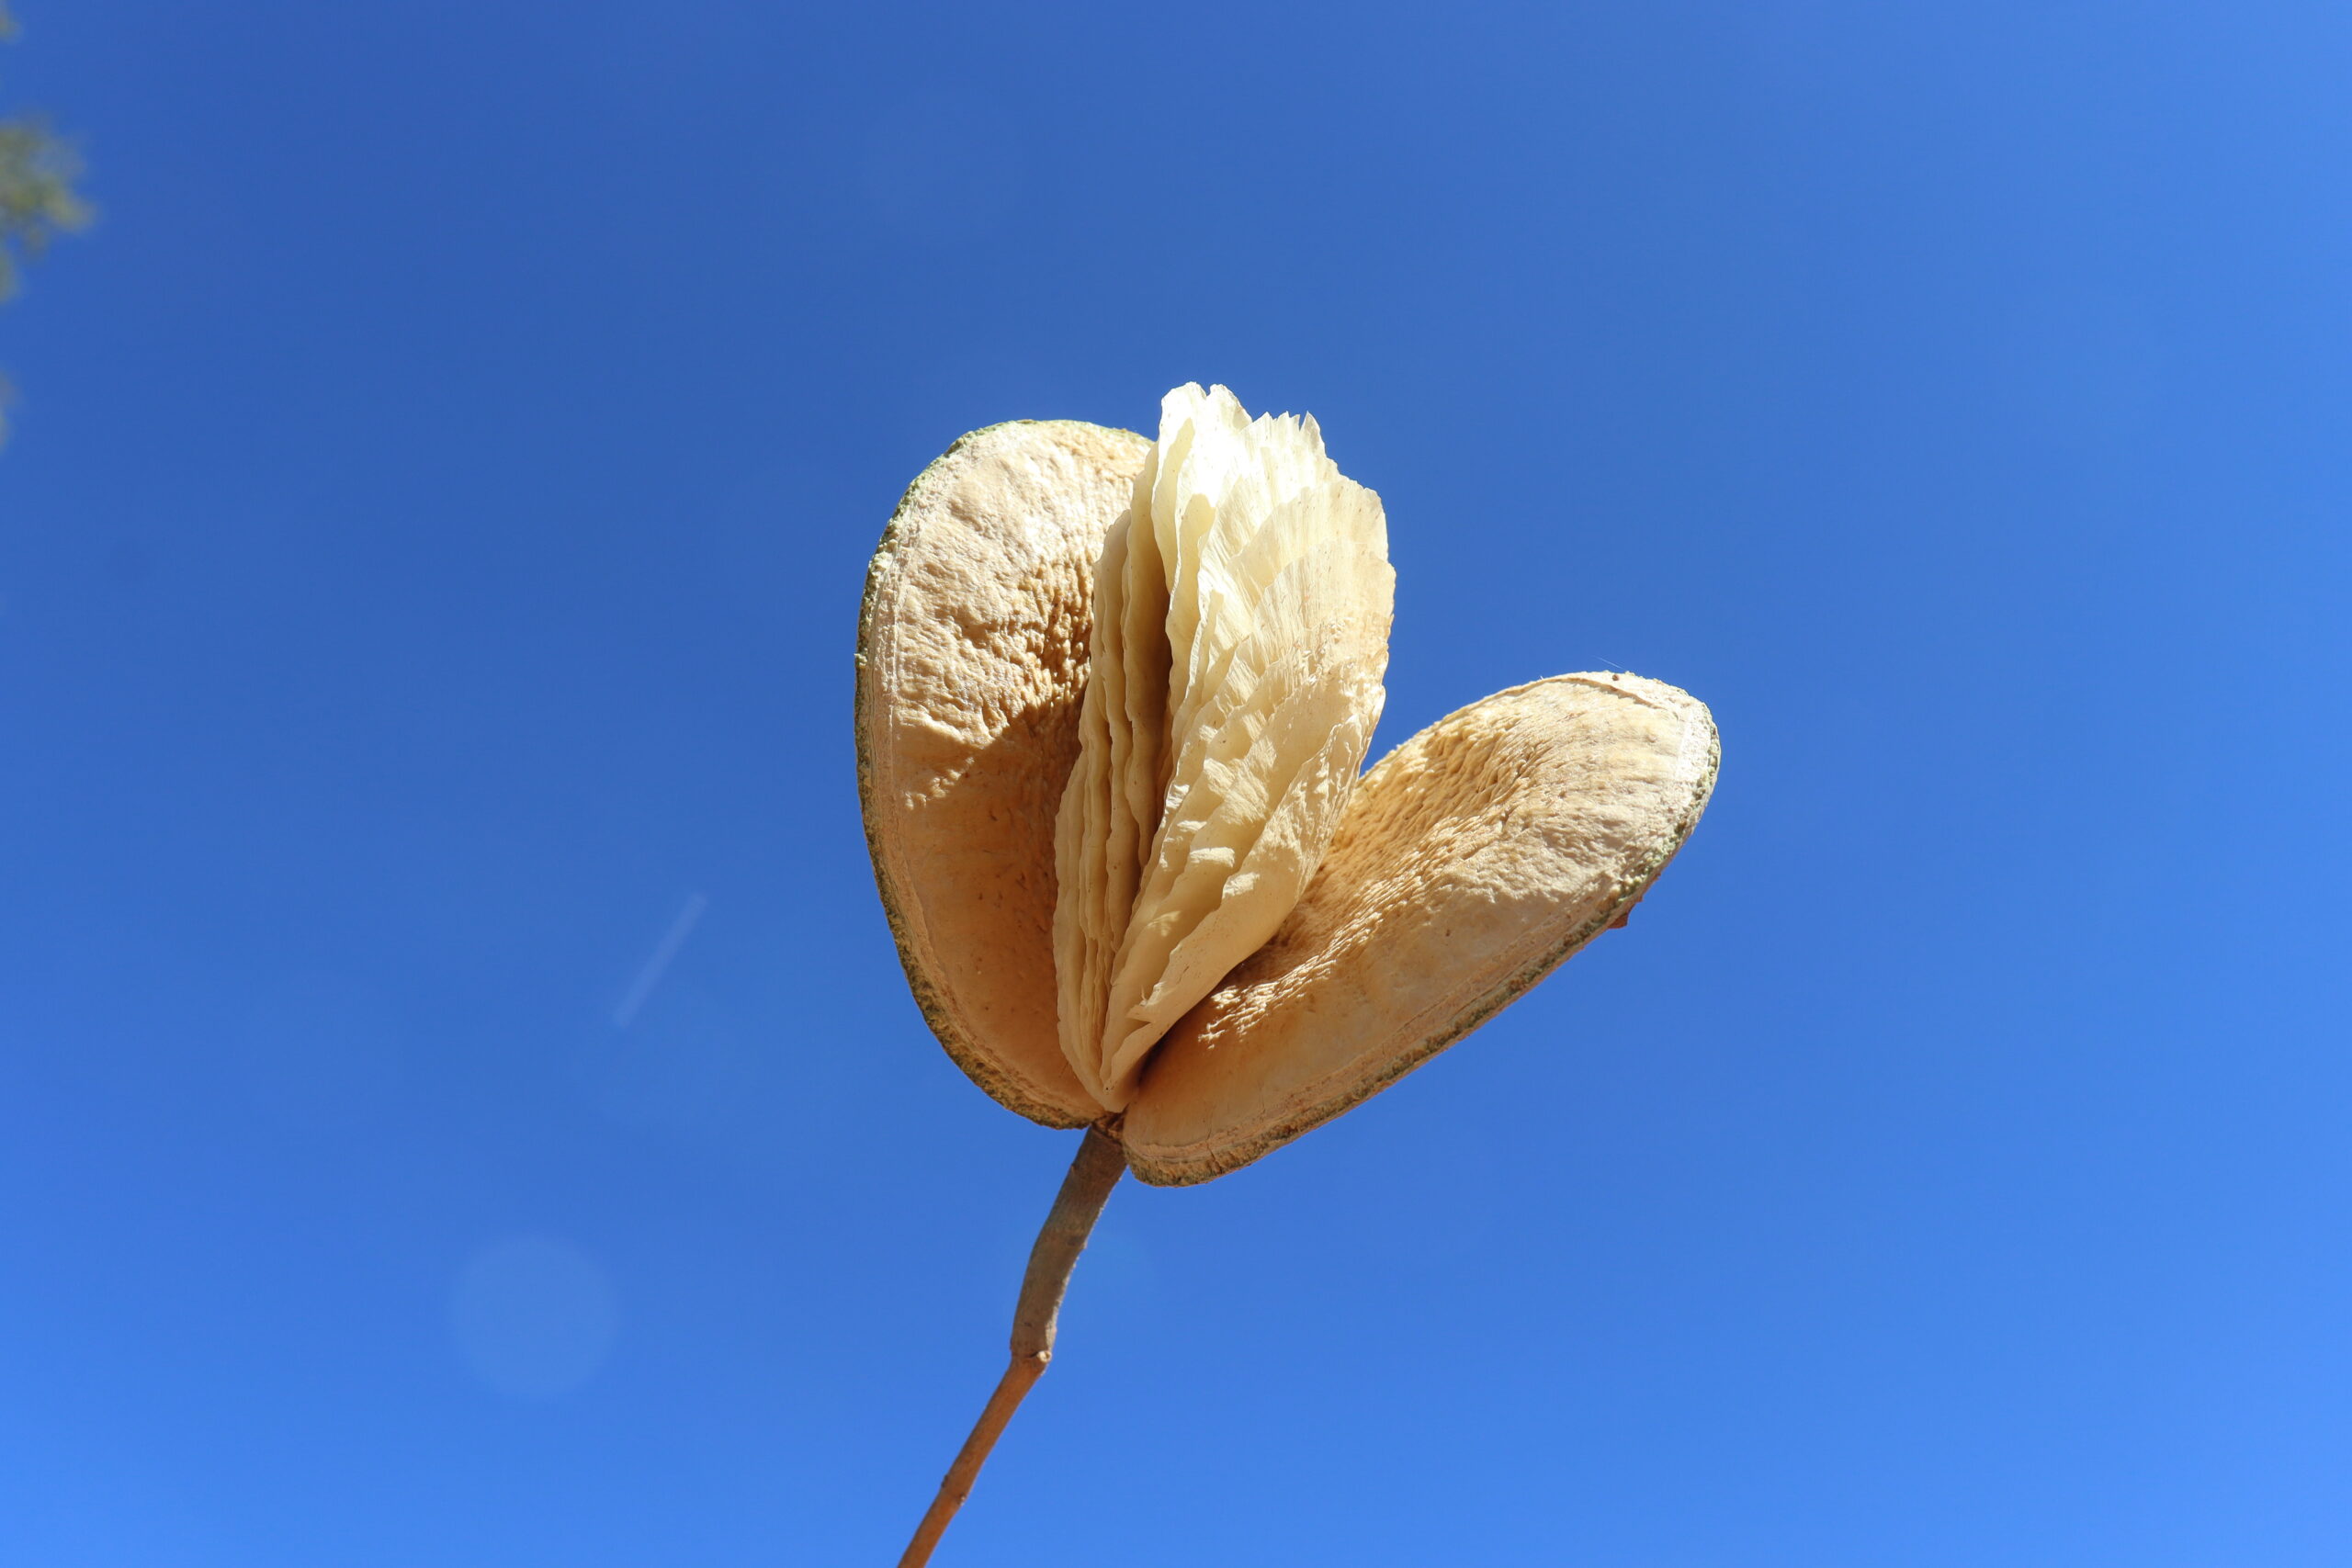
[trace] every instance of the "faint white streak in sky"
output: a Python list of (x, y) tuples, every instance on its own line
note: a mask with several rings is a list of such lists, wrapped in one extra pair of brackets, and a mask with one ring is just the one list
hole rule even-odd
[(692, 932), (707, 906), (707, 897), (697, 891), (690, 896), (613, 1014), (613, 1024), (616, 1029), (627, 1029), (642, 1008)]

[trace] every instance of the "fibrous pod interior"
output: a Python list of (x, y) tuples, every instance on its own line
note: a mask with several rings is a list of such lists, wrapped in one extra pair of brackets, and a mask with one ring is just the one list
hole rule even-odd
[(1059, 807), (1054, 856), (1059, 892), (1054, 928), (1060, 1045), (1074, 1074), (1103, 1108), (1127, 1107), (1153, 1045), (1234, 966), (1267, 942), (1304, 892), (1345, 809), (1381, 708), (1394, 583), (1378, 497), (1338, 472), (1312, 420), (1248, 416), (1229, 391), (1187, 385), (1164, 400), (1159, 439), (1136, 478), (1129, 511), (1111, 527), (1095, 577), (1090, 680), (1080, 716), (1079, 754)]

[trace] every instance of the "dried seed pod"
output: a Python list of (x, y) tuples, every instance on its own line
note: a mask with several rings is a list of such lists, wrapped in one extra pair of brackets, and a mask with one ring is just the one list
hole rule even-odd
[(1705, 706), (1676, 688), (1629, 675), (1565, 675), (1508, 690), (1447, 716), (1356, 778), (1381, 703), (1392, 585), (1379, 502), (1331, 466), (1311, 421), (1249, 421), (1228, 392), (1185, 387), (1165, 400), (1160, 441), (1076, 423), (1014, 423), (967, 434), (910, 487), (876, 550), (861, 621), (855, 715), (860, 797), (881, 896), (915, 997), (950, 1056), (1002, 1104), (1047, 1125), (1090, 1127), (1030, 1258), (1004, 1372), (900, 1561), (922, 1568), (1001, 1431), (1051, 1358), (1060, 1294), (1086, 1235), (1124, 1169), (1163, 1186), (1203, 1181), (1240, 1167), (1360, 1102), (1468, 1032), (1631, 910), (1694, 828), (1716, 776), (1717, 738)]
[[(1715, 778), (1717, 738), (1704, 705), (1672, 687), (1630, 675), (1569, 675), (1513, 688), (1441, 720), (1354, 782), (1385, 659), (1386, 586), (1344, 549), (1225, 541), (1202, 525), (1189, 547), (1225, 550), (1208, 598), (1184, 591), (1187, 567), (1144, 529), (1186, 455), (1130, 434), (1070, 423), (1018, 423), (967, 435), (909, 489), (875, 558), (861, 629), (856, 709), (861, 792), (879, 886), (914, 994), (949, 1055), (998, 1100), (1049, 1126), (1094, 1122), (1115, 1102), (1127, 1161), (1147, 1182), (1196, 1183), (1241, 1166), (1354, 1105), (1474, 1029), (1632, 908), (1694, 828)], [(1266, 843), (1281, 910), (1234, 952), (1125, 1060), (1108, 1021), (1089, 1055), (1069, 1022), (1150, 999), (1155, 980), (1119, 982), (1119, 964), (1142, 945), (1121, 928), (1176, 910), (1142, 968), (1170, 974), (1187, 934), (1206, 928), (1255, 849)], [(1377, 603), (1378, 637), (1293, 609), (1262, 612), (1266, 585), (1304, 560), (1342, 581), (1283, 604)], [(1336, 830), (1284, 821), (1283, 801), (1337, 797)], [(1223, 819), (1181, 802), (1220, 790), (1242, 802)], [(1339, 663), (1301, 660), (1300, 648), (1339, 648)]]

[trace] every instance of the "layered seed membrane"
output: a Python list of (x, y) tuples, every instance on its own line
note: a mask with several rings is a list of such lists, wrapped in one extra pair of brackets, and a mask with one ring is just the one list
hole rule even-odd
[(1263, 945), (1302, 896), (1339, 823), (1381, 711), (1394, 584), (1379, 498), (1338, 472), (1311, 418), (1249, 417), (1229, 390), (1186, 385), (1164, 399), (1158, 442), (1136, 479), (1131, 508), (1110, 530), (1095, 577), (1090, 676), (1081, 708), (1080, 750), (1057, 817), (1055, 947), (1061, 1048), (1080, 1079), (1108, 1111), (1127, 1106), (1153, 1045), (1238, 964)]

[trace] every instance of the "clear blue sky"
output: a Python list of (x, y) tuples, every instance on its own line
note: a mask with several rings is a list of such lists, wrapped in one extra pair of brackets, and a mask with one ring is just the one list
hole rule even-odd
[(1221, 379), (1252, 408), (1314, 412), (1345, 468), (1385, 497), (1399, 577), (1385, 746), (1490, 690), (1554, 671), (1621, 667), (1683, 684), (1714, 705), (1726, 759), (1712, 813), (1641, 915), (1454, 1052), (1329, 1129), (1206, 1189), (1120, 1191), (1077, 1278), (1059, 1357), (942, 1551), (940, 1567), (1571, 1564), (1607, 1568), (2292, 1568), (2352, 1562), (2352, 1066), (2346, 1050), (2346, 513), (2352, 493), (2352, 14), (2337, 4), (1973, 0), (1199, 6), (25, 0), (0, 104), (44, 104), (85, 138), (102, 225), (57, 249), (0, 319), (0, 361), (25, 394), (0, 468), (0, 1563), (44, 1568), (715, 1568), (890, 1562), (997, 1369), (1019, 1260), (1072, 1144), (1002, 1112), (954, 1072), (910, 1003), (873, 893), (854, 804), (847, 698), (861, 570), (900, 488), (962, 430), (1019, 415), (1145, 426), (1170, 384)]

